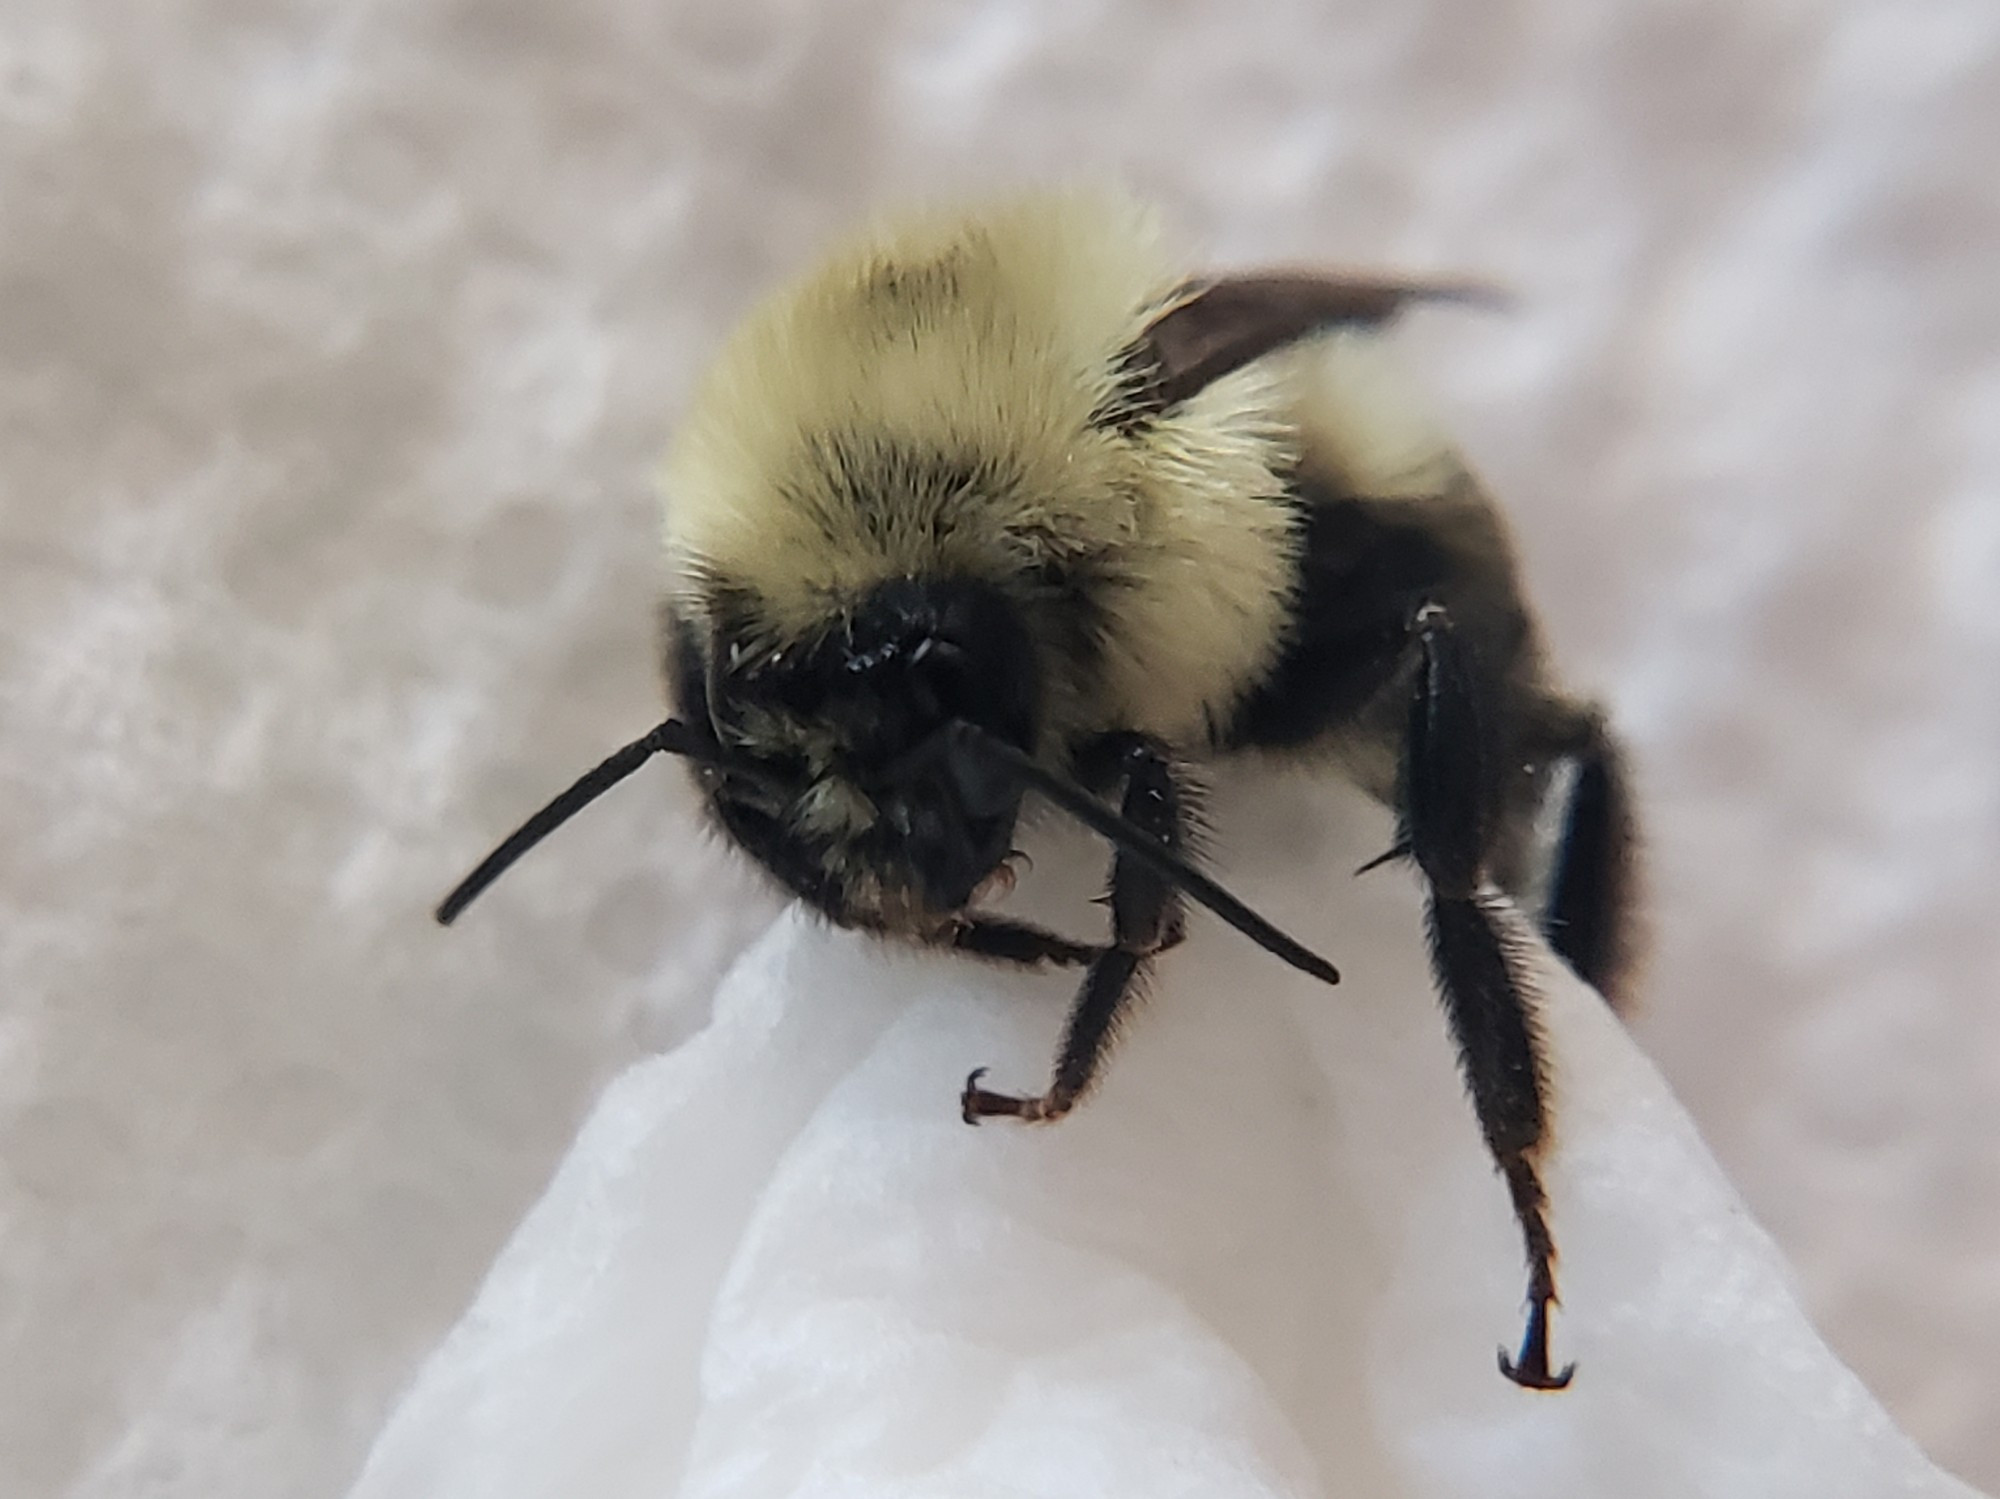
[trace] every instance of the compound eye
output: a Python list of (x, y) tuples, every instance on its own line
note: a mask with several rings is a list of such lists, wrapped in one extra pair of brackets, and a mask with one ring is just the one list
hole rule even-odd
[(807, 720), (821, 714), (829, 701), (825, 647), (799, 645), (751, 648), (738, 641), (718, 656), (718, 669), (710, 685), (711, 702), (720, 697), (732, 705), (754, 706)]
[(722, 731), (741, 722), (737, 710), (739, 673), (730, 661), (738, 648), (731, 646), (726, 654), (719, 650), (709, 667), (704, 682), (704, 695), (710, 721), (725, 742), (731, 737)]

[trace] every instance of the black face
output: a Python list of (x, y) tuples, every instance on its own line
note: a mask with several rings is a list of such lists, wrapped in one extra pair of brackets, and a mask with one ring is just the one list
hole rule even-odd
[[(679, 640), (678, 711), (690, 723), (706, 725), (755, 775), (705, 774), (716, 812), (726, 829), (787, 886), (841, 920), (869, 916), (920, 921), (960, 911), (1009, 853), (1021, 796), (1019, 782), (946, 752), (939, 733), (953, 721), (966, 720), (1023, 749), (1032, 747), (1036, 725), (1037, 678), (1033, 643), (1015, 606), (990, 586), (966, 580), (895, 579), (880, 585), (817, 640), (782, 651), (747, 652), (725, 618), (719, 622), (706, 664), (692, 641)], [(859, 892), (873, 894), (874, 913), (855, 909)]]

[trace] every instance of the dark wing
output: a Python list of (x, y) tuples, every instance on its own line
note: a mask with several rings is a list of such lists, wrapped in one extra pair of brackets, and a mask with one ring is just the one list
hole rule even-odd
[(1352, 273), (1275, 272), (1212, 280), (1190, 286), (1186, 296), (1150, 324), (1133, 359), (1139, 392), (1133, 406), (1144, 414), (1158, 414), (1190, 398), (1215, 381), (1291, 343), (1339, 327), (1374, 327), (1385, 323), (1414, 302), (1452, 302), (1493, 306), (1505, 302), (1504, 294), (1490, 284), (1468, 280), (1397, 278)]

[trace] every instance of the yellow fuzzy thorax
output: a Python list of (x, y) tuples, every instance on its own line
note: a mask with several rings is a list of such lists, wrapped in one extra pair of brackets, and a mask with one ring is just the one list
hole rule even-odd
[(1063, 729), (1135, 728), (1186, 744), (1199, 738), (1273, 661), (1284, 632), (1293, 565), (1281, 476), (1293, 454), (1274, 377), (1253, 368), (1219, 381), (1163, 418), (1135, 425), (1105, 419), (1119, 399), (1120, 360), (1183, 284), (1183, 272), (1162, 257), (1149, 217), (1118, 199), (1069, 195), (1029, 198), (972, 216), (923, 218), (871, 234), (758, 308), (729, 342), (697, 392), (665, 471), (672, 604), (685, 620), (708, 623), (724, 595), (749, 613), (758, 643), (777, 646), (822, 632), (874, 586), (890, 578), (959, 575), (1000, 585), (1081, 567), (1102, 580), (1103, 638), (1088, 681), (1049, 682), (1050, 714)]

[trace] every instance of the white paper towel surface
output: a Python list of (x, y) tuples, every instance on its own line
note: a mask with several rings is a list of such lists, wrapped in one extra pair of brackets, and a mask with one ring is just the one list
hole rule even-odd
[[(1338, 989), (1319, 988), (1211, 923), (1161, 963), (1163, 977), (1097, 1098), (1058, 1127), (966, 1126), (955, 1115), (956, 1084), (976, 1064), (1019, 1086), (1038, 1086), (1071, 982), (896, 951), (789, 912), (725, 981), (710, 1027), (673, 1054), (638, 1064), (610, 1086), (551, 1186), (384, 1433), (352, 1499), (551, 1499), (560, 1495), (931, 1499), (1072, 1494), (1138, 1499), (1353, 1495), (1863, 1499), (1973, 1493), (1931, 1467), (1810, 1329), (1778, 1253), (1725, 1183), (1685, 1114), (1602, 1003), (1538, 948), (1561, 1143), (1547, 1174), (1565, 1272), (1555, 1351), (1581, 1371), (1568, 1393), (1528, 1394), (1496, 1372), (1495, 1345), (1515, 1338), (1523, 1272), (1503, 1189), (1482, 1152), (1427, 977), (1413, 880), (1399, 872), (1340, 879), (1391, 835), (1355, 798), (1252, 777), (1220, 798), (1215, 821), (1259, 851), (1231, 872), (1242, 893), (1346, 968)], [(1090, 917), (1087, 848), (1041, 855), (1041, 915)]]

